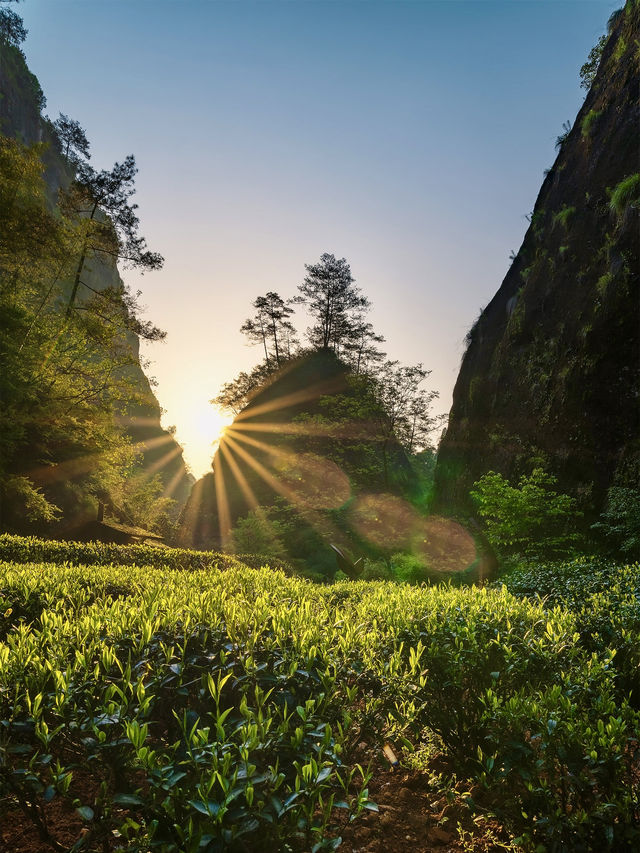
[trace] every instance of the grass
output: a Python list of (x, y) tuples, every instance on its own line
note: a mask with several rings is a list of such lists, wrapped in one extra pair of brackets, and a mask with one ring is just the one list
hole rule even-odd
[(611, 194), (610, 201), (610, 209), (620, 217), (622, 217), (630, 206), (637, 206), (640, 201), (640, 173), (636, 173), (626, 177), (615, 187)]
[(584, 140), (589, 139), (596, 123), (598, 119), (602, 114), (602, 111), (597, 111), (592, 109), (583, 117), (581, 124), (581, 135)]

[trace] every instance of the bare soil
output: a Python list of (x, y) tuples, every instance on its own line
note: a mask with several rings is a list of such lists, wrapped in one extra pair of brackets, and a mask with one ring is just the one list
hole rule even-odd
[[(454, 793), (447, 798), (432, 781), (431, 773), (391, 768), (381, 752), (371, 749), (363, 743), (355, 751), (354, 761), (371, 767), (373, 774), (369, 784), (369, 797), (378, 807), (378, 812), (367, 811), (350, 824), (347, 819), (339, 831), (343, 840), (339, 853), (463, 853), (472, 850), (478, 853), (491, 853), (503, 848), (496, 841), (506, 839), (498, 823), (491, 818), (477, 825), (463, 798)], [(49, 853), (53, 850), (69, 850), (88, 830), (68, 799), (55, 798), (46, 808), (47, 829), (60, 846), (56, 848), (41, 838), (31, 819), (16, 805), (0, 803), (0, 853)], [(75, 777), (73, 794), (86, 803), (91, 802), (97, 783), (88, 776), (81, 778)], [(89, 844), (89, 849), (107, 851), (116, 849), (118, 841), (114, 836)], [(460, 835), (459, 826), (464, 836), (464, 845)], [(447, 768), (433, 766), (440, 771)], [(122, 820), (127, 815), (123, 809)]]

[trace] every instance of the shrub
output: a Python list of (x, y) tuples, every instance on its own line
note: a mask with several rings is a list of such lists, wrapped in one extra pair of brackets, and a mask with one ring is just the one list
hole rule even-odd
[(615, 683), (617, 700), (631, 697), (633, 706), (640, 710), (640, 610), (637, 605), (640, 600), (640, 564), (621, 565), (603, 558), (580, 558), (570, 562), (551, 562), (529, 561), (522, 563), (502, 579), (510, 592), (517, 596), (542, 600), (546, 609), (550, 611), (559, 606), (574, 613), (577, 635), (581, 644), (588, 652), (604, 656), (614, 653), (613, 668), (617, 676)]
[(364, 567), (361, 579), (366, 581), (381, 580), (390, 580), (392, 577), (392, 571), (383, 560), (378, 560), (364, 559)]
[(603, 50), (608, 38), (608, 34), (601, 35), (596, 44), (591, 50), (586, 61), (582, 66), (579, 73), (581, 87), (588, 90), (591, 86), (595, 78), (600, 62)]
[(620, 217), (622, 217), (630, 206), (637, 207), (640, 202), (640, 173), (635, 173), (622, 180), (614, 189), (611, 194), (610, 203), (610, 209)]
[(399, 552), (391, 555), (391, 573), (393, 577), (400, 582), (413, 583), (419, 583), (426, 580), (428, 576), (428, 569), (420, 559), (412, 554)]
[(232, 556), (219, 553), (172, 548), (160, 548), (148, 545), (118, 545), (109, 543), (48, 540), (31, 537), (24, 537), (7, 534), (0, 534), (0, 559), (20, 563), (46, 562), (56, 564), (67, 563), (86, 566), (115, 564), (129, 566), (151, 566), (165, 568), (189, 570), (208, 569), (222, 569), (238, 565), (237, 560)]
[(599, 531), (611, 540), (628, 559), (640, 558), (640, 490), (615, 486), (608, 489), (606, 506), (599, 522), (593, 525), (592, 529)]
[(579, 515), (575, 499), (567, 495), (558, 493), (552, 488), (557, 481), (555, 477), (537, 467), (530, 476), (521, 476), (518, 486), (511, 486), (507, 480), (498, 473), (489, 472), (476, 482), (470, 494), (485, 524), (489, 541), (498, 551), (511, 552), (536, 553), (540, 552), (567, 553), (579, 539), (572, 526)]
[(553, 216), (553, 227), (559, 224), (565, 231), (568, 230), (569, 219), (574, 215), (576, 208), (564, 205), (562, 209)]
[(259, 507), (252, 510), (245, 516), (238, 519), (232, 531), (233, 550), (238, 553), (260, 554), (265, 560), (271, 557), (284, 558), (286, 554), (282, 540), (287, 528), (280, 521), (270, 518), (266, 510)]

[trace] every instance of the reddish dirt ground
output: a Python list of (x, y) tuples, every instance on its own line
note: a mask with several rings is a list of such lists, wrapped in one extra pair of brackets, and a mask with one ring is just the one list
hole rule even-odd
[[(391, 768), (380, 752), (360, 744), (353, 758), (365, 767), (370, 761), (373, 774), (368, 786), (370, 799), (378, 805), (379, 812), (367, 811), (351, 824), (347, 823), (339, 830), (343, 840), (339, 853), (462, 853), (471, 849), (480, 853), (491, 853), (500, 849), (491, 839), (503, 836), (497, 822), (489, 820), (482, 826), (475, 826), (471, 813), (460, 797), (450, 802), (430, 783), (428, 773)], [(11, 806), (0, 813), (0, 853), (50, 853), (54, 848), (41, 840), (31, 821), (16, 807)], [(70, 803), (56, 798), (47, 808), (47, 823), (52, 834), (67, 851), (87, 831)], [(90, 801), (91, 780), (76, 781), (86, 790), (76, 792), (86, 802)], [(90, 849), (115, 849), (117, 842), (113, 837), (104, 847), (91, 844)], [(466, 832), (466, 847), (462, 844), (458, 832), (459, 823)]]
[[(480, 826), (474, 823), (472, 814), (461, 796), (453, 796), (450, 801), (430, 781), (430, 774), (401, 768), (392, 769), (379, 750), (372, 752), (360, 743), (356, 760), (363, 766), (370, 761), (373, 774), (368, 786), (370, 799), (377, 804), (379, 812), (367, 812), (342, 830), (343, 843), (339, 849), (341, 853), (460, 853), (471, 850), (481, 853), (491, 853), (500, 849), (492, 839), (507, 840), (496, 820), (489, 819)], [(432, 772), (446, 772), (436, 757), (431, 768)], [(459, 824), (465, 834), (466, 847), (462, 843), (458, 830)]]

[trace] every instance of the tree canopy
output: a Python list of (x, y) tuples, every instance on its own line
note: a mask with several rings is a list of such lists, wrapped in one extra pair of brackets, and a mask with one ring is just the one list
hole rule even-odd
[[(115, 163), (113, 169), (96, 171), (86, 162), (79, 161), (75, 180), (62, 200), (63, 212), (76, 221), (82, 236), (73, 284), (67, 303), (66, 314), (67, 318), (76, 306), (78, 291), (81, 285), (91, 289), (83, 274), (87, 260), (92, 256), (104, 257), (123, 262), (125, 267), (135, 267), (141, 271), (161, 269), (163, 262), (162, 256), (147, 249), (145, 238), (138, 233), (139, 223), (136, 204), (131, 203), (130, 198), (135, 192), (134, 181), (137, 169), (133, 155), (128, 155), (122, 163)], [(161, 337), (156, 329), (142, 325), (135, 330), (142, 335), (147, 329), (152, 340)]]
[(278, 367), (298, 349), (298, 342), (294, 326), (288, 319), (295, 311), (276, 292), (270, 291), (264, 295), (257, 297), (252, 304), (255, 311), (254, 316), (246, 320), (241, 327), (240, 331), (246, 335), (251, 343), (262, 345), (265, 357), (265, 362), (269, 367), (272, 363)]
[[(26, 38), (28, 31), (24, 26), (24, 21), (17, 13), (5, 6), (0, 5), (0, 40), (14, 47), (19, 48)], [(7, 4), (13, 2), (19, 2), (19, 0), (0, 0), (0, 3)]]
[(349, 264), (344, 258), (338, 259), (332, 254), (324, 253), (317, 264), (305, 264), (307, 273), (303, 281), (298, 287), (299, 293), (292, 301), (304, 304), (315, 322), (307, 331), (307, 338), (314, 347), (319, 348), (332, 349), (339, 354), (341, 348), (348, 340), (356, 318), (360, 319), (363, 312), (369, 308), (370, 303), (355, 285)]
[[(158, 498), (161, 487), (155, 479), (140, 480), (140, 449), (133, 445), (120, 422), (122, 413), (137, 400), (138, 390), (131, 369), (140, 367), (129, 338), (132, 329), (146, 326), (135, 314), (135, 298), (123, 288), (90, 289), (73, 312), (67, 313), (74, 269), (91, 244), (84, 217), (51, 209), (43, 177), (42, 144), (29, 147), (6, 137), (0, 137), (0, 358), (3, 368), (0, 374), (0, 525), (16, 529), (27, 523), (50, 523), (97, 497), (120, 509), (123, 520), (141, 523), (166, 507)], [(110, 227), (105, 216), (99, 225), (106, 230)]]

